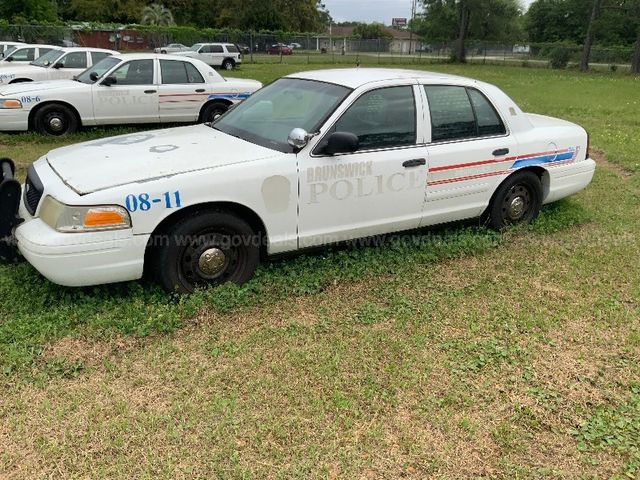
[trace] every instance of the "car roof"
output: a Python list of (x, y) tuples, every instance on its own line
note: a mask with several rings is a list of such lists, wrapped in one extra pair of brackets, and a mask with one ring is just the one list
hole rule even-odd
[(435, 83), (456, 83), (473, 84), (477, 82), (469, 78), (441, 73), (415, 70), (379, 68), (361, 68), (334, 69), (319, 70), (303, 72), (288, 75), (287, 78), (294, 78), (312, 80), (341, 85), (354, 89), (369, 83), (392, 80), (404, 80), (408, 79), (423, 80)]
[(233, 43), (229, 42), (198, 42), (193, 45), (234, 45)]
[(63, 47), (53, 45), (45, 44), (27, 44), (26, 43), (22, 44), (16, 45), (18, 49), (23, 48), (31, 48), (35, 47), (44, 48), (56, 49), (63, 48)]
[(173, 60), (192, 61), (197, 60), (187, 56), (181, 55), (164, 54), (152, 53), (117, 53), (113, 55), (114, 58), (118, 58), (124, 60), (149, 59), (153, 59), (155, 58), (164, 60), (166, 59)]
[(104, 52), (114, 54), (120, 53), (119, 52), (112, 50), (105, 49), (93, 47), (56, 47), (57, 50), (60, 50), (65, 52), (84, 51), (89, 51)]

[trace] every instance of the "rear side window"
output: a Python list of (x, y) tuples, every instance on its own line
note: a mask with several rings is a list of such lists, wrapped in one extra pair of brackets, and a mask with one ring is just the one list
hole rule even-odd
[(213, 53), (224, 53), (224, 51), (222, 45), (211, 45), (210, 48), (210, 52)]
[(226, 48), (229, 53), (237, 53), (239, 52), (238, 48), (234, 45), (227, 45)]
[(92, 64), (94, 65), (100, 61), (101, 60), (111, 55), (110, 53), (104, 52), (91, 52)]
[(431, 117), (432, 131), (432, 142), (436, 142), (503, 134), (507, 133), (504, 125), (493, 107), (486, 98), (479, 91), (469, 88), (454, 86), (424, 86), (428, 99)]
[(163, 84), (179, 84), (200, 83), (204, 83), (204, 79), (193, 65), (187, 62), (165, 60), (161, 60), (160, 63)]

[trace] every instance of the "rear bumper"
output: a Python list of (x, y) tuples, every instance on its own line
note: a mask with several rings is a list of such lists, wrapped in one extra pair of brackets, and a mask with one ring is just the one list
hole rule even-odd
[(571, 195), (580, 191), (590, 184), (593, 178), (595, 172), (596, 164), (591, 158), (586, 160), (548, 169), (549, 175), (549, 190), (544, 202), (545, 204), (550, 203)]

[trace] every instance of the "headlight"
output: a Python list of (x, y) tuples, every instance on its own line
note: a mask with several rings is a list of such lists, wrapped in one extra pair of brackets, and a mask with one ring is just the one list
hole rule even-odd
[(128, 211), (123, 207), (116, 205), (90, 206), (71, 206), (63, 204), (58, 201), (51, 196), (47, 196), (44, 200), (40, 209), (39, 215), (42, 221), (56, 230), (64, 233), (85, 232), (111, 230), (131, 228), (131, 220)]
[(14, 99), (7, 99), (5, 100), (0, 100), (0, 108), (3, 109), (18, 109), (22, 108), (22, 103), (20, 100)]

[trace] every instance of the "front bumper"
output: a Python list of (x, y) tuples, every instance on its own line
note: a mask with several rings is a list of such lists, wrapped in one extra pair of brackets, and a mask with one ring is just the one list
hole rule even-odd
[(29, 111), (24, 109), (0, 109), (0, 131), (27, 131), (28, 129)]
[(20, 212), (26, 216), (27, 220), (15, 229), (15, 237), (19, 251), (30, 264), (49, 280), (60, 285), (74, 287), (95, 285), (134, 280), (143, 277), (144, 257), (149, 235), (133, 235), (131, 230), (110, 231), (85, 233), (60, 233), (50, 227), (38, 218), (28, 218), (29, 214), (21, 208)]

